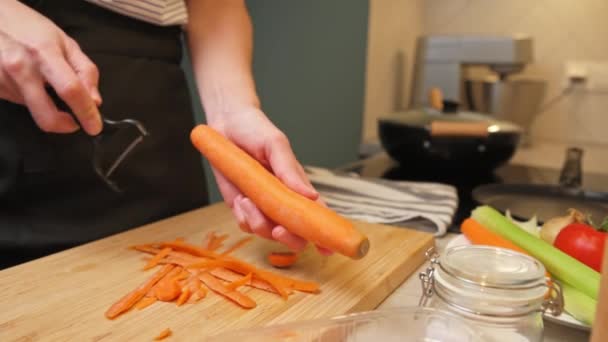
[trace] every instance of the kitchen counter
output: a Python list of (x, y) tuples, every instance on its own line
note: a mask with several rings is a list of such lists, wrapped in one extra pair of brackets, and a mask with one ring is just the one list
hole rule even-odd
[[(564, 162), (565, 152), (568, 147), (574, 147), (564, 144), (542, 142), (526, 147), (520, 148), (508, 164), (498, 169), (494, 174), (482, 177), (474, 176), (473, 180), (460, 177), (448, 177), (429, 175), (418, 175), (409, 173), (406, 168), (401, 167), (383, 152), (376, 150), (364, 159), (337, 169), (337, 171), (356, 173), (364, 177), (376, 177), (399, 180), (438, 181), (448, 183), (457, 187), (461, 201), (461, 206), (455, 216), (454, 223), (446, 236), (436, 238), (436, 248), (440, 254), (452, 239), (456, 238), (459, 234), (459, 223), (470, 214), (470, 210), (475, 206), (471, 197), (471, 191), (475, 186), (491, 182), (519, 183), (557, 184), (560, 170)], [(608, 191), (608, 155), (603, 147), (593, 146), (575, 146), (581, 148), (585, 151), (582, 168), (583, 172), (583, 187), (599, 191)], [(414, 306), (418, 304), (421, 292), (421, 284), (417, 275), (430, 265), (427, 261), (380, 305), (379, 309), (401, 306)], [(545, 341), (551, 342), (566, 341), (587, 341), (590, 337), (590, 332), (545, 321)]]
[(539, 141), (527, 146), (522, 146), (515, 154), (510, 162), (511, 164), (556, 169), (562, 168), (567, 148), (572, 147), (577, 147), (583, 149), (582, 168), (583, 172), (588, 172), (596, 174), (608, 174), (608, 153), (606, 153), (608, 146), (602, 145), (580, 144), (568, 144), (559, 142)]

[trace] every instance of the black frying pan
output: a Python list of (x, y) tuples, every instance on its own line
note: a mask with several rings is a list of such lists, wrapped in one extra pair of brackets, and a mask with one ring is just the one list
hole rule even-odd
[(430, 109), (422, 109), (393, 114), (380, 118), (378, 127), (381, 144), (388, 155), (398, 162), (404, 167), (446, 172), (489, 172), (506, 163), (514, 154), (518, 146), (521, 136), (521, 130), (517, 125), (507, 122), (495, 120), (489, 116), (470, 112), (458, 112), (450, 113), (440, 112)]
[(551, 218), (566, 215), (569, 208), (574, 208), (582, 212), (586, 215), (591, 215), (592, 220), (599, 222), (608, 215), (608, 193), (586, 190), (581, 188), (582, 180), (581, 164), (582, 150), (576, 148), (572, 148), (567, 151), (566, 161), (562, 170), (559, 184), (555, 185), (505, 184), (490, 184), (477, 187), (473, 191), (473, 199), (480, 204), (489, 205), (504, 213), (509, 210), (514, 217), (525, 221), (536, 215), (537, 219), (542, 223)]

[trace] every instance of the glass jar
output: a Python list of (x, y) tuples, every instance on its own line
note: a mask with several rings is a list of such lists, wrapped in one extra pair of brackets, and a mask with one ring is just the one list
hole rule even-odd
[(423, 290), (420, 305), (448, 311), (457, 314), (477, 328), (480, 335), (484, 341), (497, 342), (501, 341), (518, 342), (531, 342), (542, 341), (543, 331), (543, 314), (548, 310), (555, 315), (561, 314), (563, 307), (563, 299), (559, 285), (545, 277), (546, 272), (544, 267), (538, 260), (518, 252), (501, 248), (477, 245), (468, 245), (448, 248), (441, 257), (432, 250), (426, 253), (432, 265), (424, 272), (420, 274)]

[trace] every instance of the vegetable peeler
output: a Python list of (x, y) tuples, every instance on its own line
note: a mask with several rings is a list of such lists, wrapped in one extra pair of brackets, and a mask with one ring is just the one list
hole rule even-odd
[[(128, 118), (116, 121), (105, 118), (102, 115), (103, 129), (98, 135), (92, 137), (93, 152), (92, 155), (92, 164), (95, 171), (102, 180), (113, 190), (120, 193), (122, 191), (110, 177), (118, 167), (144, 138), (144, 137), (150, 135), (140, 121)], [(123, 136), (128, 130), (133, 132), (129, 132), (134, 135), (126, 145), (126, 147), (113, 152), (116, 157), (105, 158), (107, 153), (113, 151), (112, 144), (116, 143), (120, 144), (120, 140), (117, 136)], [(110, 163), (103, 163), (106, 159)]]
[[(94, 170), (109, 188), (118, 193), (122, 192), (119, 186), (110, 178), (117, 169), (149, 133), (141, 122), (134, 119), (128, 118), (120, 120), (111, 120), (102, 116), (103, 128), (99, 134), (90, 137), (92, 144), (92, 151), (91, 162)], [(72, 116), (76, 123), (79, 122), (76, 116), (66, 104), (58, 96), (52, 89), (48, 88), (49, 94), (56, 104), (59, 109), (68, 113)]]

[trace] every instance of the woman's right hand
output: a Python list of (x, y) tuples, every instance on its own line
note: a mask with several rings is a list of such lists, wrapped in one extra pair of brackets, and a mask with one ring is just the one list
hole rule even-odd
[[(19, 104), (25, 105), (29, 110), (34, 120), (42, 131), (56, 133), (70, 133), (78, 130), (81, 125), (88, 134), (94, 135), (100, 132), (102, 127), (101, 117), (97, 108), (101, 102), (98, 86), (99, 73), (97, 68), (93, 63), (81, 50), (77, 43), (50, 20), (17, 0), (3, 0), (0, 9), (0, 98)], [(58, 110), (45, 89), (46, 84), (51, 86), (59, 97), (67, 104), (78, 119), (79, 126), (68, 113)]]

